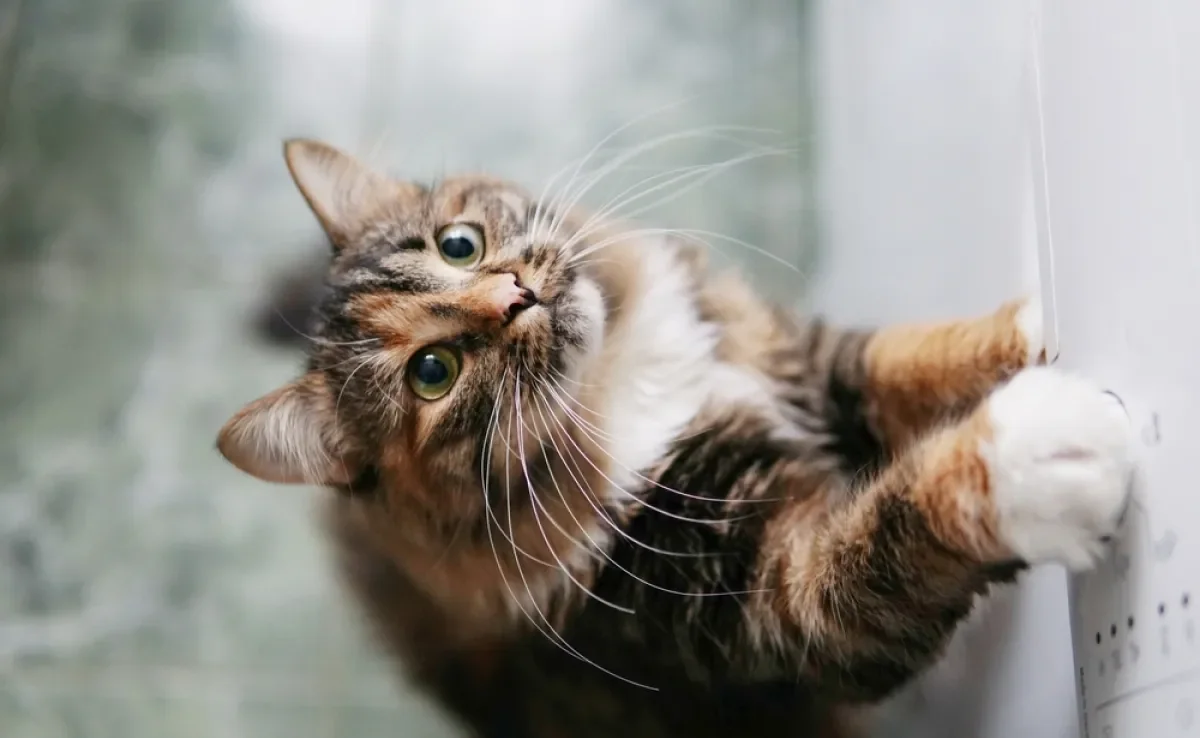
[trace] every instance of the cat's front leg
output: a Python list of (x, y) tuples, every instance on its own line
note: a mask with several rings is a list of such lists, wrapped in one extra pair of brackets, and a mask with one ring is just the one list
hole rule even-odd
[(1011, 301), (985, 317), (939, 323), (898, 325), (880, 329), (868, 336), (861, 350), (860, 379), (867, 413), (888, 446), (897, 450), (951, 414), (969, 410), (997, 386), (1025, 368), (1044, 361), (1043, 315), (1040, 300), (1032, 298)]
[(768, 584), (774, 587), (773, 605), (782, 625), (777, 637), (797, 643), (800, 670), (814, 683), (841, 697), (868, 699), (883, 697), (932, 663), (980, 594), (1005, 566), (1057, 561), (1077, 570), (1094, 564), (1117, 524), (1127, 502), (1133, 467), (1133, 443), (1127, 419), (1118, 402), (1086, 381), (1041, 366), (1019, 373), (958, 424), (930, 433), (842, 507), (813, 525), (782, 517), (769, 539), (775, 559)]

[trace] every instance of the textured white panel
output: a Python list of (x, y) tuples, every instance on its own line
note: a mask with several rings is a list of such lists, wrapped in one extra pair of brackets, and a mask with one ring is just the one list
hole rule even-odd
[(1197, 180), (1200, 175), (1200, 3), (1168, 0), (1058, 0), (1042, 3), (1040, 44), (1048, 230), (1053, 246), (1060, 364), (1082, 370), (1103, 381), (1122, 397), (1141, 433), (1143, 475), (1115, 554), (1100, 571), (1074, 582), (1072, 604), (1074, 640), (1084, 735), (1099, 738), (1167, 738), (1200, 734), (1200, 648), (1195, 631), (1200, 602), (1200, 498), (1195, 489), (1198, 444), (1192, 421), (1200, 415), (1200, 330), (1200, 244), (1197, 240)]
[[(1028, 5), (1023, 2), (964, 3), (957, 0), (824, 0), (817, 3), (820, 176), (822, 204), (822, 261), (814, 291), (814, 306), (841, 320), (879, 323), (981, 313), (1022, 292), (1036, 290), (1035, 201), (1028, 164)], [(1026, 577), (1020, 587), (1002, 594), (956, 638), (944, 663), (919, 685), (887, 707), (878, 734), (890, 738), (1067, 738), (1075, 733), (1074, 689), (1065, 575), (1060, 568), (1043, 568)]]

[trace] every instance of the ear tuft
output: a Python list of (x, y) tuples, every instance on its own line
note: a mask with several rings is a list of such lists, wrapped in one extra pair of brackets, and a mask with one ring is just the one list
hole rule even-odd
[(401, 198), (407, 192), (401, 184), (372, 170), (353, 157), (327, 144), (307, 139), (291, 139), (284, 142), (284, 158), (296, 185), (328, 235), (335, 248), (343, 248), (387, 202)]
[(319, 374), (311, 373), (250, 403), (227, 421), (217, 436), (217, 449), (228, 461), (241, 470), (264, 481), (288, 484), (340, 485), (349, 483), (356, 474), (344, 452), (327, 384)]

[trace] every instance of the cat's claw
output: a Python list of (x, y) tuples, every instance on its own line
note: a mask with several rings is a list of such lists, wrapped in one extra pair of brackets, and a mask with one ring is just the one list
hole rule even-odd
[(1026, 366), (1033, 366), (1045, 362), (1045, 318), (1041, 298), (1034, 296), (1025, 299), (1017, 311), (1015, 318), (1016, 326), (1026, 344)]
[(988, 464), (1000, 543), (1016, 555), (1031, 563), (1054, 561), (1076, 570), (1091, 567), (1104, 552), (1104, 541), (1112, 537), (1125, 510), (1131, 492), (1135, 458), (1134, 438), (1128, 416), (1119, 400), (1085, 380), (1050, 367), (1035, 367), (1021, 372), (989, 398), (987, 408), (994, 434), (981, 451)]

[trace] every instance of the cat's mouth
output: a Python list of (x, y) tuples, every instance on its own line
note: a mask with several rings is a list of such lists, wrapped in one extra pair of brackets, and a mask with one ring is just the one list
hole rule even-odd
[(514, 285), (515, 291), (509, 300), (510, 303), (502, 323), (507, 326), (515, 322), (521, 315), (538, 306), (541, 302), (536, 292), (523, 285), (518, 277)]
[(547, 320), (548, 316), (548, 307), (535, 299), (531, 302), (512, 308), (504, 324), (509, 332), (527, 330), (531, 323)]
[(533, 347), (541, 347), (546, 350), (552, 350), (557, 342), (556, 302), (537, 300), (514, 311), (502, 329), (506, 336), (507, 340)]
[(531, 368), (550, 367), (574, 379), (586, 362), (600, 347), (606, 322), (605, 303), (597, 285), (590, 279), (572, 279), (566, 283), (544, 276), (540, 280), (536, 278), (526, 282), (537, 299), (515, 313), (508, 325), (504, 326), (505, 340), (516, 346)]

